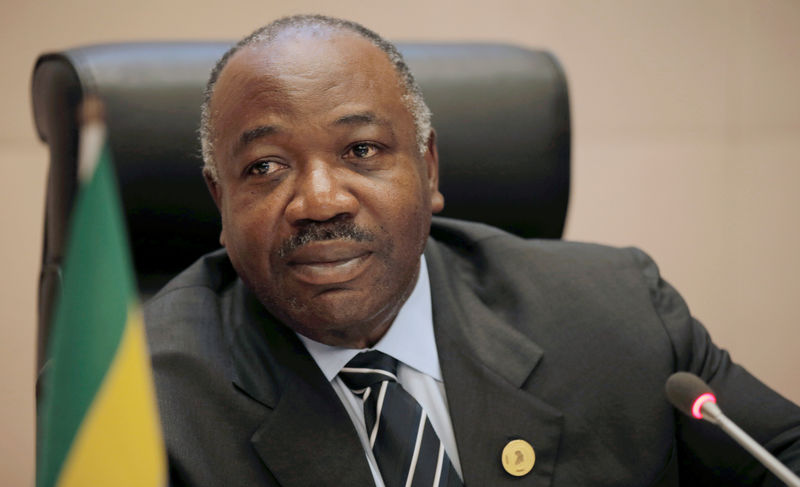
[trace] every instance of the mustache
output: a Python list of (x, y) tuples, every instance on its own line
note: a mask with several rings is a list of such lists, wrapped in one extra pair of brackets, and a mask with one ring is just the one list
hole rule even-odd
[(337, 240), (350, 240), (360, 242), (367, 242), (375, 240), (376, 236), (369, 230), (356, 224), (351, 221), (335, 221), (322, 223), (312, 222), (302, 227), (298, 233), (286, 239), (281, 245), (278, 251), (278, 255), (282, 258), (286, 257), (292, 252), (301, 247), (310, 243), (318, 241)]

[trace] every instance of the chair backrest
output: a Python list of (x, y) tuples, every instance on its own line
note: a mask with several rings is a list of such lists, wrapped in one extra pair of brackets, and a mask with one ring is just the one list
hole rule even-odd
[[(202, 254), (218, 247), (219, 217), (202, 180), (200, 151), (197, 134), (203, 89), (213, 63), (231, 46), (230, 42), (162, 42), (95, 45), (42, 55), (35, 65), (32, 83), (33, 108), (38, 135), (50, 148), (42, 269), (39, 294), (39, 358), (43, 356), (53, 300), (58, 288), (69, 214), (76, 191), (77, 127), (76, 108), (86, 93), (97, 93), (105, 101), (111, 151), (117, 171), (140, 290), (146, 297)], [(505, 45), (400, 43), (399, 47), (421, 86), (431, 110), (438, 135), (440, 162), (440, 186), (446, 201), (445, 216), (485, 222), (526, 237), (560, 238), (564, 226), (570, 185), (570, 117), (565, 75), (552, 54)]]

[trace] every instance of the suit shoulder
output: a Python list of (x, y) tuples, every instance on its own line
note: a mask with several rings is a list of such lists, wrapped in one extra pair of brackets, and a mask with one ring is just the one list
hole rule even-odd
[(225, 251), (222, 249), (203, 256), (173, 279), (154, 296), (145, 303), (143, 308), (148, 337), (153, 352), (178, 345), (185, 347), (194, 342), (211, 340), (202, 340), (204, 336), (212, 333), (214, 340), (218, 339), (218, 330), (224, 314), (224, 298), (230, 291), (237, 278)]
[(436, 218), (431, 228), (431, 236), (436, 245), (440, 246), (444, 258), (457, 259), (465, 259), (471, 263), (483, 264), (480, 267), (510, 266), (517, 269), (521, 267), (531, 270), (576, 273), (605, 270), (634, 268), (640, 271), (652, 267), (656, 275), (655, 264), (645, 253), (638, 249), (630, 247), (618, 248), (600, 244), (543, 239), (525, 239), (488, 225), (443, 218)]
[(211, 291), (218, 292), (229, 285), (236, 279), (236, 274), (229, 260), (224, 248), (204, 255), (172, 279), (151, 298), (150, 302), (160, 301), (164, 296), (173, 294), (177, 291), (191, 289), (200, 289), (205, 288)]

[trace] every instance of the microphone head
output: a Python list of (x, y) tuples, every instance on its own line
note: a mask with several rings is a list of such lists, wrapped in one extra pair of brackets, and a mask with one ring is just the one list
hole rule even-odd
[(711, 388), (701, 379), (695, 375), (687, 372), (677, 372), (670, 376), (666, 383), (666, 395), (669, 401), (678, 409), (689, 416), (699, 419), (703, 419), (702, 406), (707, 402), (712, 402), (716, 403), (716, 398)]

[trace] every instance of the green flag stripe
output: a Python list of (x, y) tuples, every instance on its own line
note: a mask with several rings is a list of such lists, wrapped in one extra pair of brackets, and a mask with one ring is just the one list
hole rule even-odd
[(134, 285), (124, 225), (110, 153), (106, 142), (92, 178), (81, 189), (72, 214), (71, 229), (65, 260), (61, 294), (57, 302), (49, 345), (50, 362), (46, 371), (40, 430), (39, 468), (37, 474), (37, 487), (50, 487), (54, 485), (75, 436), (117, 350), (126, 321), (128, 304), (134, 295)]

